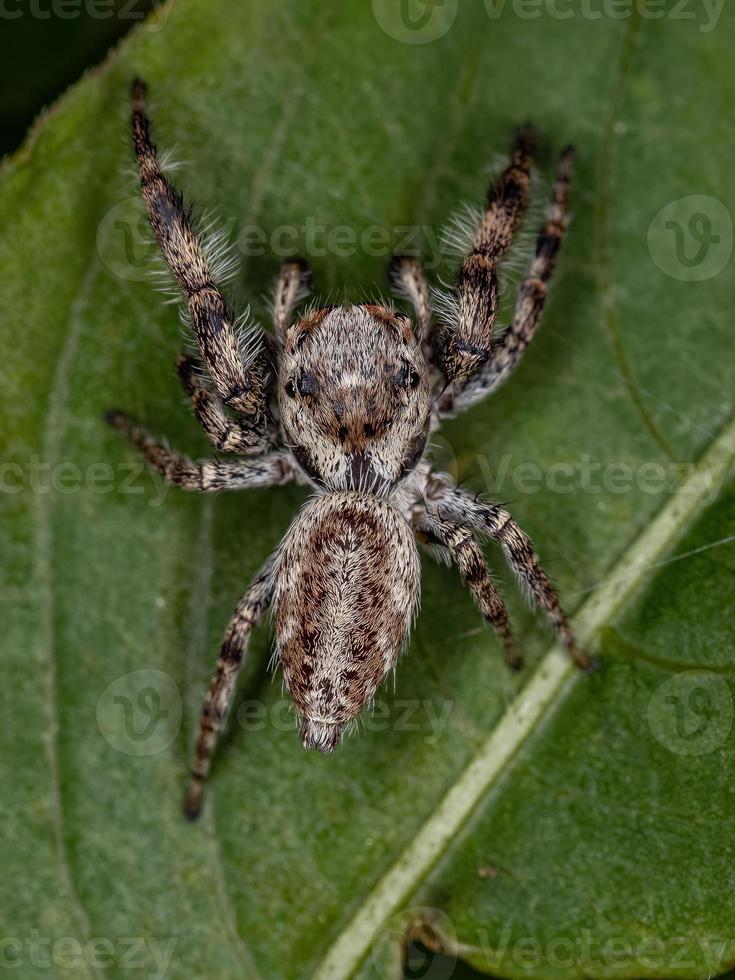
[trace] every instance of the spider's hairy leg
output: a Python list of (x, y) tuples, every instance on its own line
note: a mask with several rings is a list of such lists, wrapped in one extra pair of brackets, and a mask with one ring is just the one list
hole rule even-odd
[(520, 670), (523, 665), (523, 658), (514, 641), (509, 624), (508, 612), (493, 582), (491, 574), (481, 549), (471, 530), (454, 521), (448, 521), (432, 515), (422, 514), (413, 522), (418, 539), (424, 543), (439, 546), (448, 550), (458, 569), (464, 583), (472, 593), (483, 616), (490, 624), (502, 642), (506, 661), (513, 670)]
[(456, 283), (456, 322), (446, 323), (439, 329), (435, 338), (437, 360), (450, 383), (461, 387), (485, 362), (491, 354), (492, 333), (497, 313), (499, 290), (499, 266), (510, 246), (528, 205), (535, 138), (532, 129), (527, 126), (519, 130), (511, 155), (511, 163), (489, 190), (486, 210), (473, 239), (471, 250), (461, 266)]
[(273, 555), (265, 564), (240, 601), (223, 639), (216, 670), (204, 701), (189, 788), (186, 796), (185, 813), (189, 819), (194, 819), (200, 814), (204, 782), (209, 772), (212, 756), (218, 735), (230, 707), (239, 671), (251, 632), (269, 607), (272, 595), (272, 571), (274, 560)]
[(418, 323), (418, 338), (421, 343), (428, 339), (431, 330), (432, 320), (432, 313), (429, 288), (421, 261), (417, 258), (406, 255), (394, 255), (391, 259), (388, 266), (388, 274), (395, 293), (409, 302), (413, 307)]
[(585, 670), (594, 666), (594, 662), (577, 644), (567, 617), (561, 606), (556, 590), (540, 565), (538, 557), (529, 538), (522, 530), (509, 512), (500, 506), (479, 500), (453, 485), (451, 479), (444, 474), (432, 474), (427, 484), (427, 495), (434, 505), (441, 508), (442, 514), (472, 529), (476, 532), (498, 541), (513, 572), (536, 606), (544, 611), (578, 667)]
[(452, 410), (466, 409), (501, 385), (513, 371), (533, 338), (540, 321), (545, 303), (548, 287), (569, 222), (569, 195), (575, 156), (574, 147), (568, 146), (561, 154), (551, 200), (544, 225), (538, 237), (534, 256), (526, 276), (520, 286), (512, 323), (494, 348), (491, 357), (453, 400)]
[(283, 341), (296, 305), (310, 294), (312, 279), (310, 267), (306, 261), (301, 259), (289, 259), (283, 263), (279, 272), (273, 303), (273, 320), (276, 336)]
[(225, 404), (244, 414), (260, 418), (266, 415), (266, 386), (268, 378), (268, 367), (263, 346), (256, 335), (252, 349), (243, 351), (238, 341), (233, 316), (213, 280), (202, 243), (193, 230), (189, 212), (185, 206), (181, 194), (169, 183), (160, 170), (155, 147), (150, 138), (150, 122), (145, 113), (145, 84), (137, 79), (131, 87), (133, 144), (138, 163), (141, 192), (153, 231), (168, 265), (184, 296), (203, 359), (219, 393)]
[(191, 400), (194, 412), (205, 433), (216, 448), (224, 451), (249, 455), (260, 455), (266, 452), (271, 442), (269, 435), (260, 425), (255, 425), (247, 420), (234, 420), (229, 417), (221, 400), (202, 376), (194, 359), (186, 355), (180, 355), (177, 361), (177, 372), (183, 388)]
[(202, 492), (215, 492), (219, 490), (280, 485), (296, 479), (298, 475), (287, 454), (282, 452), (272, 452), (248, 462), (222, 462), (215, 460), (196, 462), (167, 448), (121, 411), (106, 412), (105, 419), (110, 425), (125, 434), (139, 448), (148, 464), (168, 481), (187, 490)]

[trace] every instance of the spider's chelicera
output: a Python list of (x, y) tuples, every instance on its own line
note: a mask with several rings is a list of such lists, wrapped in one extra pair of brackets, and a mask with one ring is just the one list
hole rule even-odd
[(145, 86), (138, 80), (133, 85), (132, 132), (142, 195), (155, 236), (186, 305), (186, 316), (198, 343), (200, 362), (182, 355), (177, 368), (200, 424), (217, 449), (240, 455), (242, 460), (193, 462), (165, 447), (121, 412), (109, 412), (107, 421), (130, 437), (154, 469), (184, 489), (206, 492), (298, 482), (315, 490), (240, 602), (224, 638), (214, 678), (205, 699), (186, 811), (196, 817), (218, 732), (227, 713), (250, 632), (270, 606), (274, 612), (276, 657), (298, 714), (303, 746), (330, 752), (339, 742), (344, 729), (370, 701), (404, 646), (421, 591), (417, 540), (454, 561), (485, 618), (498, 634), (511, 667), (522, 663), (510, 632), (507, 612), (495, 587), (479, 542), (484, 537), (496, 539), (530, 599), (545, 611), (578, 666), (586, 668), (590, 660), (577, 646), (556, 594), (527, 537), (505, 509), (459, 490), (447, 475), (432, 471), (425, 455), (428, 436), (444, 419), (468, 408), (498, 387), (514, 369), (536, 331), (559, 248), (565, 233), (573, 150), (562, 153), (548, 213), (519, 293), (511, 325), (498, 339), (492, 338), (498, 303), (498, 270), (528, 205), (534, 139), (529, 127), (519, 130), (508, 167), (493, 185), (451, 293), (445, 294), (435, 323), (429, 289), (418, 259), (396, 256), (389, 270), (396, 293), (413, 307), (414, 319), (388, 305), (366, 304), (296, 309), (309, 292), (310, 274), (304, 261), (286, 261), (279, 274), (273, 308), (274, 333), (269, 335), (250, 323), (242, 331), (216, 284), (212, 251), (194, 228), (181, 197), (161, 172), (144, 110)]

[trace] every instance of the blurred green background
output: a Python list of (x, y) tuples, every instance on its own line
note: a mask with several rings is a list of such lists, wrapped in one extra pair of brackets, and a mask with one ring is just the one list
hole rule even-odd
[[(85, 72), (100, 62), (112, 46), (159, 4), (160, 0), (140, 0), (97, 4), (71, 0), (37, 0), (33, 10), (41, 16), (15, 16), (15, 11), (28, 10), (27, 5), (14, 5), (7, 0), (0, 9), (0, 157), (18, 150), (35, 118)], [(406, 980), (443, 980), (450, 977), (454, 980), (470, 980), (483, 976), (463, 964), (457, 964), (453, 958), (437, 957), (420, 947), (413, 947), (407, 952)], [(58, 17), (65, 4), (69, 17)]]
[(4, 0), (0, 5), (0, 156), (13, 152), (22, 142), (25, 134), (35, 117), (86, 70), (101, 61), (111, 46), (145, 17), (147, 12), (160, 5), (161, 0)]
[[(22, 0), (4, 0), (0, 5), (0, 157), (13, 152), (20, 146), (29, 127), (37, 115), (85, 72), (104, 58), (109, 48), (139, 23), (149, 11), (160, 5), (161, 0), (36, 0), (29, 4)], [(417, 946), (408, 950), (405, 971), (406, 980), (422, 977), (426, 980), (469, 980), (482, 976), (463, 964), (456, 964), (453, 958), (435, 957)]]
[[(143, 19), (146, 13), (159, 5), (160, 0), (129, 0), (100, 3), (69, 0), (37, 0), (33, 8), (37, 16), (15, 16), (16, 11), (28, 11), (28, 5), (6, 1), (0, 9), (0, 157), (12, 153), (20, 147), (33, 120), (85, 72), (99, 63), (114, 44)], [(405, 980), (470, 980), (484, 976), (452, 958), (437, 957), (420, 947), (413, 947), (407, 952)], [(69, 16), (57, 16), (65, 7)]]

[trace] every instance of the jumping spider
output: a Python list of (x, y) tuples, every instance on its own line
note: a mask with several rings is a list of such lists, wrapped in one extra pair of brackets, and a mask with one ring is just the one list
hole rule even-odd
[(502, 600), (496, 590), (478, 540), (485, 536), (499, 541), (509, 564), (534, 603), (544, 610), (576, 663), (584, 669), (591, 663), (577, 645), (559, 600), (527, 537), (507, 511), (458, 489), (446, 474), (433, 472), (425, 457), (427, 439), (443, 419), (472, 406), (507, 380), (535, 333), (567, 222), (567, 205), (574, 153), (570, 147), (561, 154), (552, 200), (508, 330), (494, 341), (492, 334), (498, 306), (498, 270), (528, 205), (534, 138), (529, 127), (519, 130), (509, 165), (493, 186), (441, 323), (434, 326), (428, 286), (418, 259), (396, 255), (389, 269), (395, 292), (412, 305), (416, 320), (387, 305), (364, 304), (311, 308), (294, 317), (295, 306), (309, 293), (309, 270), (303, 261), (285, 261), (278, 277), (273, 310), (274, 335), (252, 327), (244, 340), (216, 283), (205, 241), (195, 231), (180, 194), (161, 173), (144, 108), (145, 85), (137, 80), (132, 87), (132, 132), (143, 200), (162, 253), (182, 295), (207, 377), (190, 357), (180, 357), (177, 370), (200, 424), (217, 449), (247, 457), (247, 461), (192, 461), (165, 447), (121, 412), (109, 412), (108, 421), (131, 438), (154, 470), (184, 489), (204, 492), (298, 482), (315, 490), (239, 603), (224, 638), (214, 678), (205, 699), (186, 807), (189, 817), (197, 816), (218, 730), (226, 716), (249, 635), (271, 604), (274, 608), (276, 655), (300, 719), (300, 736), (306, 749), (334, 750), (345, 727), (372, 698), (399, 655), (418, 605), (420, 581), (417, 539), (454, 561), (484, 616), (498, 634), (511, 667), (521, 667)]

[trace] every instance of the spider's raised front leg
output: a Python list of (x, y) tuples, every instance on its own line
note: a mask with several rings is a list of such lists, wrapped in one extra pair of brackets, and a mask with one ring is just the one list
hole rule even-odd
[[(446, 406), (452, 412), (468, 408), (500, 386), (514, 370), (534, 336), (542, 315), (549, 284), (569, 221), (569, 191), (572, 178), (575, 153), (573, 147), (567, 147), (561, 154), (552, 197), (546, 220), (537, 240), (535, 254), (525, 278), (520, 286), (512, 323), (493, 348), (491, 357), (469, 381), (456, 393), (447, 397)], [(447, 411), (440, 404), (440, 412)]]
[(527, 207), (530, 189), (534, 135), (529, 127), (520, 130), (513, 148), (511, 163), (490, 189), (486, 211), (473, 239), (471, 251), (462, 264), (456, 284), (456, 315), (453, 322), (446, 322), (439, 328), (435, 337), (435, 356), (449, 383), (458, 389), (488, 360), (491, 353), (492, 334), (497, 312), (499, 288), (498, 278), (499, 266), (510, 246)]
[(186, 797), (185, 812), (188, 819), (195, 819), (200, 813), (204, 782), (208, 774), (218, 734), (227, 715), (233, 696), (237, 677), (251, 632), (263, 616), (270, 604), (272, 596), (272, 572), (274, 560), (273, 555), (265, 564), (240, 601), (225, 634), (218, 659), (216, 671), (204, 700), (189, 789)]
[(281, 452), (272, 452), (247, 462), (222, 462), (215, 460), (196, 462), (167, 448), (122, 412), (112, 410), (104, 416), (110, 425), (127, 435), (141, 451), (147, 463), (169, 481), (187, 490), (205, 492), (252, 487), (262, 487), (285, 484), (300, 477), (290, 460), (288, 454)]
[(431, 330), (432, 320), (432, 312), (430, 300), (430, 292), (421, 261), (413, 256), (396, 255), (391, 258), (388, 268), (389, 278), (395, 292), (411, 304), (416, 315), (418, 326), (417, 336), (422, 343), (428, 339)]
[(470, 589), (484, 617), (490, 624), (502, 642), (506, 660), (511, 669), (518, 670), (523, 666), (523, 659), (514, 641), (509, 625), (508, 612), (494, 584), (484, 556), (471, 530), (458, 523), (423, 513), (415, 518), (414, 525), (418, 539), (424, 543), (441, 547), (448, 551), (458, 568), (464, 584)]
[(582, 669), (590, 669), (594, 662), (578, 647), (567, 617), (562, 608), (557, 594), (546, 573), (541, 567), (531, 541), (508, 512), (497, 504), (490, 504), (479, 500), (455, 486), (446, 474), (430, 474), (426, 487), (426, 500), (441, 510), (442, 515), (493, 539), (500, 543), (507, 560), (517, 578), (535, 604), (545, 612), (576, 664)]
[(269, 376), (268, 350), (261, 333), (254, 332), (244, 345), (239, 342), (233, 316), (213, 279), (204, 248), (192, 227), (189, 213), (180, 194), (161, 173), (155, 147), (150, 138), (150, 124), (145, 112), (145, 84), (137, 79), (132, 85), (132, 136), (139, 169), (141, 191), (153, 232), (159, 243), (164, 257), (184, 296), (203, 360), (223, 402), (266, 428), (268, 418), (266, 389)]

